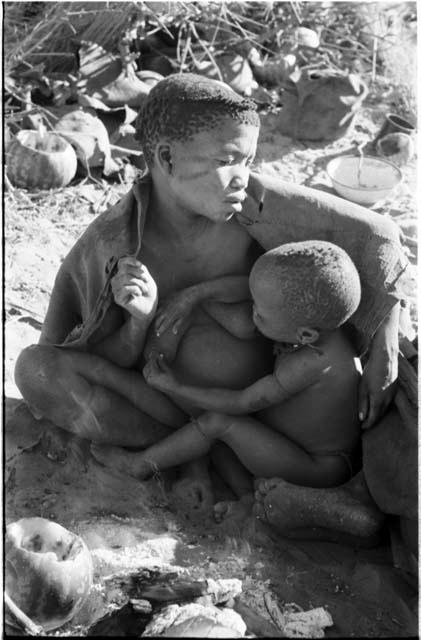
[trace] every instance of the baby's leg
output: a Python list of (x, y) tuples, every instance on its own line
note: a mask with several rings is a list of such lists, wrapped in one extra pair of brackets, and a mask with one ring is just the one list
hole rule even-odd
[[(150, 472), (151, 467), (164, 469), (196, 459), (208, 453), (215, 441), (219, 440), (226, 443), (237, 455), (246, 468), (256, 477), (269, 477), (280, 476), (291, 482), (301, 485), (318, 487), (333, 486), (343, 481), (348, 473), (347, 463), (339, 456), (313, 456), (284, 436), (255, 419), (247, 416), (233, 416), (212, 412), (207, 412), (141, 453), (123, 454), (120, 457), (123, 468), (130, 468), (132, 474), (140, 478), (146, 477)], [(99, 458), (98, 451), (115, 448), (96, 447), (94, 455)], [(107, 464), (107, 455), (101, 460)], [(127, 463), (123, 460), (126, 455)]]
[(253, 477), (240, 461), (232, 449), (222, 442), (218, 442), (213, 445), (211, 453), (212, 464), (219, 474), (237, 497), (237, 500), (225, 500), (215, 503), (213, 508), (215, 521), (219, 523), (224, 523), (224, 530), (226, 534), (233, 535), (237, 537), (241, 537), (242, 528), (247, 517), (251, 515), (254, 498), (253, 489)]
[(101, 462), (109, 466), (116, 467), (140, 479), (144, 479), (151, 475), (154, 470), (162, 470), (194, 460), (208, 453), (212, 445), (213, 440), (205, 435), (199, 426), (198, 421), (192, 421), (159, 442), (142, 452), (128, 452), (117, 447), (101, 446), (91, 447), (93, 455)]
[(233, 416), (213, 413), (209, 412), (199, 417), (197, 421), (202, 433), (211, 439), (220, 440), (228, 445), (236, 454), (244, 466), (256, 477), (269, 477), (279, 476), (291, 482), (304, 486), (322, 487), (338, 485), (349, 476), (349, 467), (344, 457), (332, 455), (313, 456), (297, 444), (279, 432), (250, 416)]
[(252, 475), (240, 461), (232, 449), (222, 442), (217, 442), (212, 446), (211, 457), (211, 461), (213, 466), (234, 494), (239, 498), (248, 494), (253, 493), (254, 479)]

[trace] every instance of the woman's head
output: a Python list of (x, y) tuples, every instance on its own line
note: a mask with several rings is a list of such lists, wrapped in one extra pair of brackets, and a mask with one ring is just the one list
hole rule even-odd
[(153, 178), (165, 181), (173, 197), (189, 212), (203, 215), (215, 221), (225, 221), (235, 213), (241, 211), (249, 176), (249, 167), (255, 155), (259, 128), (259, 120), (255, 103), (235, 93), (228, 85), (193, 74), (177, 74), (166, 78), (153, 87), (137, 119), (137, 138), (140, 142)]
[(152, 88), (136, 120), (136, 137), (140, 142), (148, 166), (153, 166), (156, 147), (160, 140), (187, 142), (199, 132), (215, 130), (222, 122), (228, 118), (238, 123), (259, 127), (260, 123), (254, 102), (237, 94), (227, 84), (195, 74), (173, 74), (164, 79)]
[(332, 243), (321, 241), (307, 241), (282, 245), (262, 255), (255, 263), (250, 275), (250, 286), (254, 302), (254, 321), (260, 331), (275, 340), (290, 342), (312, 342), (316, 340), (320, 332), (333, 330), (344, 324), (356, 310), (360, 302), (361, 290), (359, 275), (353, 262), (345, 251)]

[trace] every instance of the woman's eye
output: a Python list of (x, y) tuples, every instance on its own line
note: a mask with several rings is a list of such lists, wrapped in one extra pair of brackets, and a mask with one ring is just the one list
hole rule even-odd
[(233, 164), (235, 159), (233, 158), (235, 157), (229, 156), (231, 157), (221, 158), (217, 160), (217, 161), (220, 166), (224, 166)]

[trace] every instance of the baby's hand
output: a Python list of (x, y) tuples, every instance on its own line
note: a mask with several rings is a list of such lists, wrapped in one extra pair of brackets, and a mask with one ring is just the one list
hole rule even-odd
[(183, 322), (189, 315), (192, 311), (196, 303), (196, 301), (190, 289), (186, 289), (176, 293), (168, 298), (160, 305), (154, 321), (154, 331), (158, 336), (162, 334), (171, 327), (173, 333), (177, 334), (179, 328)]
[(141, 319), (146, 318), (152, 318), (155, 313), (158, 301), (158, 294), (156, 284), (145, 265), (133, 257), (124, 257), (119, 260), (117, 274), (110, 280), (115, 302), (129, 312), (133, 317)]
[(161, 391), (169, 391), (174, 390), (177, 385), (177, 381), (173, 373), (168, 365), (165, 361), (162, 355), (154, 354), (149, 359), (143, 370), (143, 374), (146, 381), (149, 385)]

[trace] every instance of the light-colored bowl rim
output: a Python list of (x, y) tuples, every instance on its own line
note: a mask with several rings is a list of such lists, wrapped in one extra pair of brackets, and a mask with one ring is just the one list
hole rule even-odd
[(393, 186), (377, 188), (378, 187), (355, 187), (347, 185), (341, 182), (332, 176), (329, 168), (332, 163), (341, 159), (347, 159), (354, 158), (359, 159), (359, 155), (347, 155), (343, 156), (338, 156), (334, 158), (329, 161), (326, 167), (326, 171), (329, 177), (332, 181), (345, 188), (350, 190), (357, 191), (375, 191), (375, 192), (388, 190), (389, 191), (396, 187), (402, 180), (403, 176), (402, 172), (399, 167), (390, 161), (370, 155), (365, 155), (363, 159), (370, 159), (375, 160), (380, 163), (386, 164), (390, 166), (397, 172), (398, 176), (397, 182)]
[(71, 144), (62, 136), (58, 133), (54, 131), (48, 131), (46, 132), (49, 136), (59, 140), (63, 148), (53, 151), (47, 151), (28, 146), (22, 138), (27, 134), (37, 134), (37, 129), (20, 129), (17, 133), (12, 141), (17, 140), (21, 145), (23, 147), (32, 151), (36, 151), (40, 155), (52, 156), (53, 155), (67, 153), (69, 146), (73, 148)]

